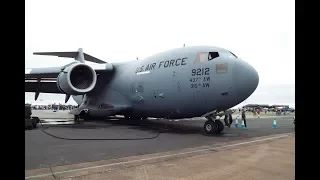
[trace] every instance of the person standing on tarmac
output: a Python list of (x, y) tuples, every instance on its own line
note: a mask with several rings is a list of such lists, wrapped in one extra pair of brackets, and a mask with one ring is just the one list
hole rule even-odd
[(245, 127), (247, 128), (246, 121), (245, 109), (242, 109), (242, 119), (244, 122)]
[(230, 125), (228, 121), (228, 115), (226, 114), (224, 119), (225, 125), (226, 126), (230, 127)]
[(228, 126), (230, 129), (230, 125), (231, 126), (233, 121), (232, 117), (232, 113), (230, 113), (229, 116), (229, 126)]
[(230, 129), (230, 127), (233, 121), (232, 118), (232, 111), (229, 111), (227, 115), (226, 113), (224, 120), (225, 124), (226, 127), (227, 125)]

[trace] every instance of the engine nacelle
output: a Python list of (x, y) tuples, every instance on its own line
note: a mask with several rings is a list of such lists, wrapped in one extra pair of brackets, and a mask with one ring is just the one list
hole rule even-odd
[(89, 66), (85, 64), (81, 63), (77, 63), (71, 65), (67, 67), (58, 75), (57, 80), (57, 85), (60, 91), (68, 95), (82, 95), (87, 93), (91, 91), (95, 87), (97, 80), (97, 76), (95, 70), (93, 69)]

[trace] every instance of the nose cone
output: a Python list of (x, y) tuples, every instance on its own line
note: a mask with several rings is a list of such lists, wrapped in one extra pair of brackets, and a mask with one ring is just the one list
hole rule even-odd
[(249, 97), (256, 89), (259, 83), (259, 76), (256, 70), (249, 64), (244, 61), (240, 60), (239, 60), (235, 62), (235, 64), (233, 74), (233, 82), (235, 91), (237, 95), (237, 99), (241, 102)]

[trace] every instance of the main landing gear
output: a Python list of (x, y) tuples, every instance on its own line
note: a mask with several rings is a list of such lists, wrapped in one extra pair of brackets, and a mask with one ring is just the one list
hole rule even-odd
[(138, 117), (125, 115), (125, 117), (124, 115), (125, 119), (130, 120), (128, 119), (133, 120), (145, 120), (149, 118), (147, 117)]
[(224, 129), (224, 124), (218, 119), (213, 118), (209, 116), (205, 117), (208, 119), (204, 124), (204, 129), (207, 134), (212, 134), (217, 133), (217, 134), (221, 133)]
[(79, 115), (74, 115), (74, 122), (77, 123), (83, 123), (85, 119), (88, 115), (88, 111), (90, 111), (88, 109), (85, 109), (81, 110), (81, 111)]

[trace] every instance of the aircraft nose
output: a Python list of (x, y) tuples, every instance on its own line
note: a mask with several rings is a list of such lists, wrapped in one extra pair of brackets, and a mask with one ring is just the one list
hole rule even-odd
[(256, 89), (259, 83), (259, 76), (257, 72), (251, 65), (246, 62), (242, 60), (237, 60), (235, 63), (233, 76), (234, 88), (236, 91), (237, 97), (238, 97), (240, 102), (241, 102), (249, 97)]

